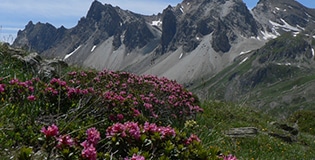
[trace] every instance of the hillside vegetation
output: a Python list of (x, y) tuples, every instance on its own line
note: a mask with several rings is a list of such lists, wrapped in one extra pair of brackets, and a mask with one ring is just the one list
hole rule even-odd
[[(153, 76), (138, 76), (127, 72), (97, 71), (68, 67), (61, 70), (51, 79), (43, 78), (36, 69), (12, 55), (27, 56), (28, 52), (11, 48), (6, 45), (0, 45), (0, 52), (0, 132), (0, 156), (6, 159), (74, 159), (96, 159), (237, 159), (279, 159), (315, 159), (314, 112), (305, 110), (296, 113), (288, 119), (282, 120), (279, 124), (278, 120), (242, 105), (212, 101), (200, 102), (195, 95), (174, 81)], [(254, 127), (258, 132), (248, 137), (231, 137), (226, 134), (230, 129), (240, 127)], [(299, 129), (297, 134), (286, 131), (274, 124), (293, 126), (298, 119)]]

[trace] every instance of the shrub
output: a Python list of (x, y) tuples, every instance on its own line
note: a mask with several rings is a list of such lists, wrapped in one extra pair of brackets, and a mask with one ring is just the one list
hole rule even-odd
[(297, 123), (300, 130), (304, 132), (311, 133), (309, 134), (315, 135), (315, 111), (305, 110), (299, 110), (292, 114), (289, 119), (292, 123)]

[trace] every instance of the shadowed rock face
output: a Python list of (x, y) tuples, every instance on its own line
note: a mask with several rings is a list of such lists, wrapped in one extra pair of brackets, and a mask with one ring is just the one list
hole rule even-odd
[(16, 39), (14, 43), (14, 46), (21, 46), (19, 47), (25, 46), (29, 47), (39, 52), (42, 52), (48, 49), (65, 34), (66, 29), (63, 27), (57, 29), (52, 25), (48, 23), (44, 24), (39, 22), (35, 24), (34, 25), (32, 21), (30, 21), (26, 26), (24, 30), (23, 31), (19, 31)]
[(162, 53), (165, 53), (168, 49), (170, 43), (173, 39), (176, 33), (177, 27), (177, 21), (176, 17), (173, 12), (171, 7), (169, 6), (168, 8), (163, 11), (163, 17), (162, 22), (163, 20), (162, 29), (162, 35), (161, 39)]

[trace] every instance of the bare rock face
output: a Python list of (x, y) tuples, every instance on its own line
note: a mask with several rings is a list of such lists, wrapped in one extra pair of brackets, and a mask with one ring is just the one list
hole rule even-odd
[(42, 52), (48, 50), (57, 41), (64, 35), (66, 28), (62, 27), (58, 29), (56, 28), (52, 25), (48, 23), (41, 23), (39, 22), (35, 24), (31, 21), (24, 27), (26, 28), (22, 31), (19, 31), (16, 39), (13, 45), (13, 46), (18, 47), (26, 47), (30, 49), (35, 50), (38, 52)]
[(162, 29), (162, 34), (161, 41), (162, 51), (160, 52), (164, 53), (167, 51), (171, 41), (172, 41), (176, 33), (177, 29), (177, 20), (175, 14), (172, 10), (171, 6), (168, 7), (168, 8), (163, 11), (163, 13), (162, 18), (163, 16), (162, 22), (163, 20)]
[(272, 122), (271, 124), (282, 131), (282, 133), (277, 133), (271, 132), (273, 133), (269, 133), (267, 134), (273, 137), (278, 138), (286, 142), (291, 143), (296, 142), (298, 141), (298, 137), (297, 137), (299, 133), (299, 131), (297, 127), (293, 127), (286, 124), (282, 124), (277, 122)]
[(23, 50), (19, 50), (10, 48), (9, 54), (10, 52), (12, 57), (22, 62), (28, 70), (29, 69), (35, 75), (37, 75), (40, 79), (45, 80), (49, 80), (55, 77), (59, 77), (62, 69), (67, 67), (69, 65), (63, 61), (55, 59), (56, 60), (48, 60), (42, 59), (38, 53), (34, 52), (31, 53), (26, 55)]
[(303, 30), (307, 27), (313, 23), (315, 16), (315, 10), (306, 7), (294, 0), (260, 0), (257, 5), (252, 11), (255, 18), (263, 26), (264, 30), (270, 32), (274, 34), (281, 34), (288, 31), (298, 32)]

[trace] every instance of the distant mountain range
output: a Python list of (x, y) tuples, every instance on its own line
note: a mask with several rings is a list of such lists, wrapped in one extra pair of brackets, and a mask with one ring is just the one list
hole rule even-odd
[[(157, 15), (146, 16), (121, 9), (108, 4), (102, 4), (97, 1), (93, 2), (86, 16), (81, 18), (76, 26), (70, 29), (56, 28), (50, 24), (36, 23), (29, 22), (23, 31), (19, 31), (16, 39), (13, 44), (14, 47), (25, 47), (40, 53), (44, 57), (62, 59), (69, 63), (99, 69), (123, 70), (139, 74), (153, 74), (174, 79), (188, 87), (197, 88), (203, 98), (212, 97), (228, 100), (245, 99), (254, 88), (262, 84), (271, 85), (298, 75), (310, 73), (309, 70), (314, 69), (313, 29), (315, 25), (315, 10), (306, 7), (294, 0), (260, 0), (252, 10), (248, 10), (243, 0), (185, 0), (176, 6), (169, 6)], [(209, 93), (212, 89), (217, 91), (216, 95)], [(294, 97), (289, 98), (304, 99), (300, 96)], [(259, 97), (258, 90), (255, 96)]]

